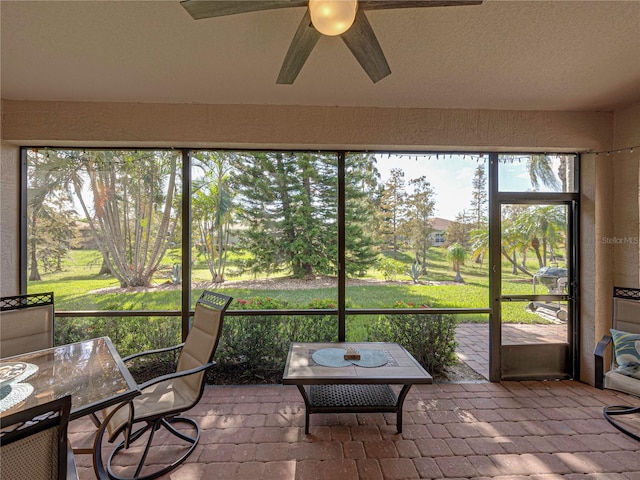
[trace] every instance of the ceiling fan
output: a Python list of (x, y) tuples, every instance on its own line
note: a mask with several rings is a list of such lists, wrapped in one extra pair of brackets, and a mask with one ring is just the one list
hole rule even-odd
[(366, 10), (473, 5), (481, 4), (483, 0), (185, 0), (180, 3), (195, 20), (200, 19), (267, 10), (295, 7), (307, 7), (305, 14), (300, 23), (288, 50), (276, 82), (278, 84), (292, 84), (298, 75), (321, 35), (339, 35), (370, 78), (375, 83), (389, 75), (391, 71), (381, 47), (365, 14)]

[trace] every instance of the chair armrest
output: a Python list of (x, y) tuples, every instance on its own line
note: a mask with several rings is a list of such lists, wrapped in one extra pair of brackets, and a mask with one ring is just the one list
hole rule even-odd
[(610, 335), (605, 335), (598, 343), (594, 349), (595, 371), (595, 380), (594, 384), (596, 388), (600, 389), (604, 389), (604, 356), (605, 350), (608, 345), (612, 339)]
[(123, 361), (126, 362), (135, 358), (148, 355), (168, 352), (174, 350), (176, 350), (183, 347), (185, 343), (181, 343), (181, 344), (164, 348), (146, 351), (133, 354), (122, 358)]
[(164, 381), (191, 375), (207, 369), (215, 365), (217, 363), (214, 361), (207, 363), (191, 369), (164, 375), (155, 378), (139, 385), (138, 386), (139, 389), (142, 390), (150, 386), (158, 383)]

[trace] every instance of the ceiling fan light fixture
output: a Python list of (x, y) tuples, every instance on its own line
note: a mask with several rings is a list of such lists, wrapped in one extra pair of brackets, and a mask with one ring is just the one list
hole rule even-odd
[(316, 30), (325, 35), (332, 36), (340, 35), (348, 30), (354, 22), (358, 4), (357, 0), (309, 0), (309, 9), (312, 23)]

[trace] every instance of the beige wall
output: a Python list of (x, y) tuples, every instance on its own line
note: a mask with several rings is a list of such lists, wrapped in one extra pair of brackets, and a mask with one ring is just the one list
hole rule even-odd
[(593, 350), (597, 342), (611, 328), (612, 296), (613, 286), (640, 287), (640, 241), (640, 208), (639, 204), (640, 186), (640, 149), (636, 148), (631, 153), (631, 147), (640, 145), (640, 103), (616, 111), (614, 117), (612, 146), (600, 154), (582, 155), (581, 220), (581, 380), (592, 383), (594, 378), (593, 361)]
[[(609, 114), (605, 112), (543, 112), (326, 107), (175, 105), (2, 101), (1, 227), (0, 243), (1, 273), (0, 292), (4, 295), (18, 293), (18, 188), (19, 152), (15, 145), (66, 146), (135, 146), (262, 148), (333, 148), (383, 150), (491, 150), (599, 152), (639, 145), (640, 103)], [(582, 380), (593, 382), (592, 353), (595, 342), (608, 327), (606, 323), (610, 317), (610, 294), (613, 284), (639, 286), (638, 245), (604, 244), (603, 237), (639, 237), (638, 208), (640, 201), (638, 189), (638, 157), (640, 148), (633, 153), (613, 151), (610, 156), (583, 154), (582, 179), (582, 232), (581, 360)]]
[(19, 262), (18, 248), (19, 244), (19, 165), (19, 149), (15, 146), (3, 141), (0, 145), (0, 267), (0, 296), (8, 296), (20, 293), (18, 280)]
[(117, 103), (31, 102), (5, 100), (2, 104), (2, 138), (23, 145), (69, 146), (129, 146), (269, 148), (412, 149), (535, 149), (541, 151), (604, 149), (611, 145), (613, 114), (604, 112), (544, 112), (371, 108), (226, 105), (172, 105)]

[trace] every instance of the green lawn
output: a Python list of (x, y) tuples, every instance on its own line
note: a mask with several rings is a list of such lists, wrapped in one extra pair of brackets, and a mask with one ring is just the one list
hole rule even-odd
[[(455, 275), (447, 262), (445, 249), (434, 247), (429, 251), (428, 272), (420, 284), (407, 283), (411, 279), (404, 273), (395, 278), (403, 282), (366, 285), (348, 285), (346, 290), (347, 306), (353, 308), (390, 308), (401, 302), (418, 306), (425, 305), (435, 308), (485, 308), (489, 307), (488, 265), (467, 261), (460, 271), (466, 284), (436, 284), (440, 282), (451, 282)], [(181, 290), (158, 289), (150, 292), (90, 292), (120, 285), (113, 277), (97, 275), (101, 264), (99, 252), (73, 249), (63, 265), (63, 272), (42, 273), (42, 281), (29, 282), (28, 289), (30, 293), (54, 291), (57, 310), (139, 310), (180, 309)], [(246, 299), (256, 297), (269, 297), (296, 307), (306, 307), (315, 299), (337, 299), (337, 288), (314, 288), (291, 290), (234, 288), (224, 285), (223, 291), (237, 299)], [(532, 291), (530, 278), (522, 273), (514, 276), (511, 272), (511, 265), (503, 261), (503, 291), (513, 294), (524, 294)], [(543, 319), (525, 310), (526, 303), (512, 303), (503, 305), (503, 321), (523, 323), (546, 323)], [(194, 283), (209, 280), (211, 275), (196, 255), (192, 276)], [(236, 256), (231, 258), (227, 271), (227, 280), (244, 280), (253, 278), (247, 275), (238, 275), (236, 262), (240, 257)], [(166, 261), (160, 274), (154, 279), (154, 283), (161, 286), (169, 281), (167, 274), (172, 262)], [(466, 315), (459, 318), (464, 321), (487, 321), (487, 315)], [(384, 278), (381, 271), (370, 270), (366, 277), (380, 280)], [(538, 268), (536, 262), (528, 261), (528, 270), (534, 273)], [(410, 263), (412, 256), (404, 254), (398, 259)], [(194, 288), (192, 298), (196, 299), (201, 290)], [(171, 252), (174, 258), (180, 252)], [(424, 280), (436, 283), (427, 285)]]

